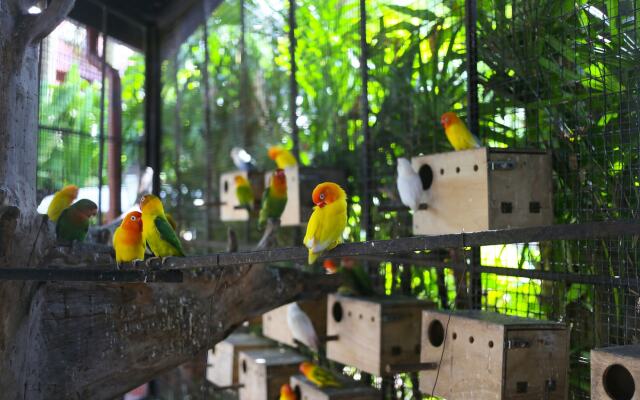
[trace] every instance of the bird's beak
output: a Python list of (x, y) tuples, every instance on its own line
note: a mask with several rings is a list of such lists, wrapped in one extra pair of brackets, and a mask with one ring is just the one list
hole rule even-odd
[(327, 203), (324, 201), (319, 201), (321, 202), (317, 202), (316, 205), (321, 208), (324, 208), (322, 207), (326, 206)]

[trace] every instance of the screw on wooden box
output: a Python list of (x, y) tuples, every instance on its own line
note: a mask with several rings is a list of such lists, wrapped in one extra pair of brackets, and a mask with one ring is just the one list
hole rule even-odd
[(336, 378), (342, 383), (342, 387), (338, 388), (331, 387), (321, 388), (311, 382), (302, 375), (295, 375), (290, 378), (290, 384), (292, 388), (297, 395), (297, 400), (376, 400), (380, 399), (381, 393), (372, 387), (364, 385), (346, 377), (340, 376)]
[(241, 352), (239, 356), (239, 381), (242, 386), (239, 390), (239, 400), (271, 400), (279, 398), (280, 388), (283, 384), (288, 383), (290, 376), (298, 373), (299, 369), (299, 364), (306, 358), (292, 350), (281, 348), (270, 349), (250, 350)]
[(240, 175), (247, 179), (251, 184), (256, 201), (255, 206), (259, 204), (260, 197), (264, 190), (264, 175), (262, 172), (254, 171), (249, 172), (237, 170), (223, 173), (221, 174), (219, 190), (220, 196), (220, 219), (223, 221), (245, 221), (249, 220), (249, 212), (244, 208), (240, 207), (236, 193), (236, 189), (235, 176)]
[(412, 166), (420, 175), (425, 192), (423, 198), (424, 204), (413, 216), (413, 233), (430, 235), (480, 231), (509, 228), (550, 225), (553, 223), (552, 180), (551, 154), (547, 151), (480, 148), (471, 150), (434, 154), (412, 158)]
[(420, 348), (420, 319), (422, 310), (435, 307), (432, 302), (404, 297), (353, 297), (331, 294), (328, 299), (327, 308), (327, 336), (333, 340), (327, 341), (327, 358), (354, 367), (375, 375), (390, 375), (401, 372), (415, 370), (415, 364), (419, 364)]
[[(287, 311), (289, 304), (286, 304), (262, 315), (262, 325), (263, 335), (279, 342), (297, 348), (297, 344), (294, 340), (287, 322)], [(326, 306), (327, 308), (326, 296), (316, 300), (309, 300), (299, 301), (298, 304), (301, 308), (309, 317), (314, 327), (319, 338), (323, 338), (326, 333)]]
[[(343, 170), (332, 168), (317, 168), (296, 166), (285, 169), (285, 173), (287, 182), (287, 191), (288, 199), (287, 204), (281, 218), (281, 226), (298, 226), (303, 225), (308, 221), (313, 209), (312, 194), (314, 188), (320, 183), (329, 181), (337, 183), (345, 190), (346, 178)], [(274, 171), (267, 171), (264, 178), (265, 185), (269, 185), (269, 179)]]
[(545, 399), (550, 400), (566, 399), (568, 391), (569, 332), (565, 324), (503, 315), (495, 313), (476, 311), (462, 311), (450, 313), (429, 310), (422, 313), (422, 341), (421, 362), (426, 363), (438, 363), (440, 368), (420, 372), (420, 390), (424, 393), (459, 400), (504, 400), (508, 399), (529, 400)]
[(238, 373), (238, 363), (239, 353), (242, 351), (275, 347), (275, 343), (267, 339), (246, 333), (233, 333), (223, 341), (218, 343), (214, 348), (208, 351), (208, 364), (206, 376), (209, 381), (219, 387), (229, 387), (238, 384), (239, 380)]
[(635, 400), (640, 399), (640, 359), (640, 345), (626, 345), (595, 349), (591, 351), (591, 398), (596, 399), (629, 400)]

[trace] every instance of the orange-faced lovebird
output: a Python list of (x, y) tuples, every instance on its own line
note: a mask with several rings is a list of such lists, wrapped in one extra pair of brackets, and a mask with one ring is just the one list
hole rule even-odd
[(397, 161), (397, 187), (401, 202), (415, 212), (419, 209), (421, 197), (423, 192), (422, 187), (422, 182), (419, 175), (413, 169), (408, 159), (400, 157)]
[(273, 146), (268, 149), (268, 157), (275, 161), (278, 168), (283, 169), (297, 165), (297, 161), (294, 155), (282, 146), (278, 145), (277, 146)]
[(266, 188), (262, 198), (262, 204), (259, 216), (259, 227), (264, 227), (268, 219), (279, 219), (281, 216), (287, 204), (287, 185), (285, 173), (283, 169), (276, 169), (271, 176), (269, 186)]
[(136, 210), (128, 213), (122, 221), (119, 227), (115, 230), (112, 241), (116, 256), (116, 262), (119, 264), (136, 260), (144, 260), (145, 248), (145, 243), (142, 236), (143, 227), (142, 222), (142, 214)]
[(370, 277), (362, 267), (362, 266), (356, 264), (353, 258), (343, 257), (339, 266), (337, 266), (334, 260), (328, 258), (324, 260), (323, 266), (328, 274), (338, 273), (340, 276), (342, 284), (338, 289), (338, 293), (347, 295), (370, 296), (374, 295), (375, 291)]
[(309, 250), (308, 261), (310, 265), (325, 251), (333, 248), (342, 241), (342, 234), (346, 226), (347, 218), (347, 209), (346, 194), (340, 186), (331, 182), (325, 182), (316, 186), (312, 194), (312, 200), (315, 205), (307, 226), (306, 234), (304, 238), (304, 244)]
[(279, 400), (298, 400), (297, 396), (295, 392), (291, 387), (289, 384), (286, 383), (281, 386)]
[(327, 387), (341, 387), (342, 385), (337, 379), (335, 375), (330, 371), (326, 369), (316, 365), (310, 362), (302, 362), (299, 366), (300, 371), (307, 379), (315, 384), (320, 388)]
[(477, 148), (482, 146), (479, 139), (470, 132), (463, 121), (453, 112), (446, 112), (441, 117), (441, 123), (445, 129), (445, 133), (449, 141), (456, 151)]
[(47, 214), (50, 220), (56, 222), (63, 210), (71, 205), (78, 195), (78, 187), (74, 185), (67, 185), (59, 191), (55, 193), (54, 197), (48, 207)]
[(90, 218), (97, 214), (97, 205), (90, 200), (85, 199), (81, 199), (62, 211), (56, 224), (56, 235), (58, 240), (69, 241), (83, 241), (85, 238), (88, 231)]
[(253, 190), (248, 180), (244, 176), (240, 175), (236, 175), (234, 178), (236, 187), (236, 196), (240, 207), (247, 209), (249, 212), (253, 207), (254, 199), (254, 195)]
[(145, 241), (149, 246), (154, 255), (158, 257), (177, 256), (183, 256), (185, 255), (178, 237), (168, 221), (167, 221), (163, 206), (160, 200), (156, 195), (148, 194), (142, 197), (140, 204), (142, 212), (143, 237)]
[(317, 334), (313, 325), (309, 317), (299, 306), (296, 301), (287, 306), (287, 324), (294, 339), (303, 344), (315, 352), (318, 352), (319, 348), (319, 342)]

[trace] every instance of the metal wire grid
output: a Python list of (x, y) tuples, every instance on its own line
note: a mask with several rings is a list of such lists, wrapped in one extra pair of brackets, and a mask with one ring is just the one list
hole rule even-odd
[[(109, 129), (108, 100), (103, 97), (108, 88), (105, 71), (101, 66), (98, 54), (89, 55), (89, 34), (88, 28), (66, 19), (43, 43), (41, 52), (37, 184), (39, 199), (58, 190), (66, 184), (75, 184), (82, 188), (94, 188), (97, 192), (96, 198), (103, 198), (101, 184), (108, 184), (107, 165), (110, 145), (117, 140), (107, 133)], [(144, 74), (144, 63), (141, 56), (137, 59), (132, 59), (129, 68), (137, 69), (139, 79), (133, 74), (126, 74), (121, 84), (124, 97), (122, 136), (119, 140), (121, 147), (120, 161), (123, 172), (138, 175), (143, 158), (143, 111), (142, 107), (144, 96), (141, 92)], [(95, 45), (101, 51), (106, 44), (107, 53), (116, 42), (101, 37), (97, 39)], [(103, 207), (102, 201), (95, 201), (101, 206), (100, 213)]]

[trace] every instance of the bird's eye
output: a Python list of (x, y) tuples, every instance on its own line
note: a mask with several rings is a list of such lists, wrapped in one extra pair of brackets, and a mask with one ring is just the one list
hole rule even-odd
[(319, 196), (320, 199), (323, 200), (325, 199), (325, 194), (323, 193), (322, 192)]
[(132, 221), (136, 221), (136, 217), (135, 216), (131, 216), (130, 218)]

